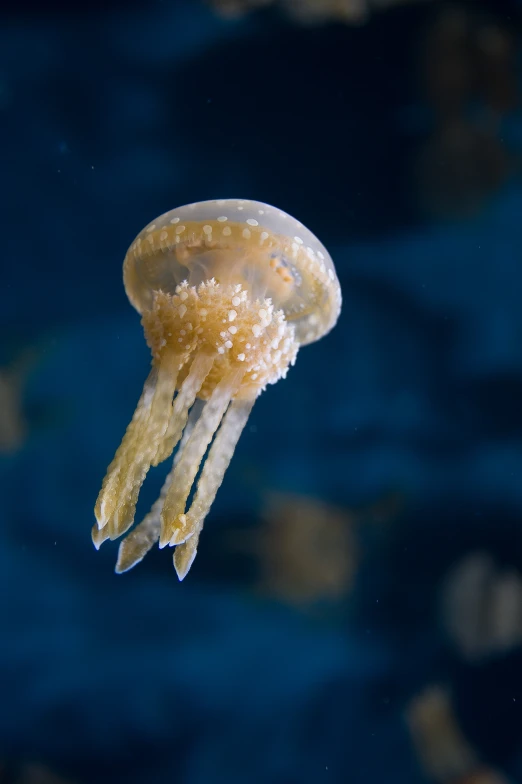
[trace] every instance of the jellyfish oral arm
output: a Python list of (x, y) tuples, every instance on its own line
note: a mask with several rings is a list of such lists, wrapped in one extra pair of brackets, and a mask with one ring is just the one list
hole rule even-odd
[(201, 412), (202, 401), (195, 401), (188, 418), (178, 450), (175, 455), (172, 468), (166, 478), (158, 498), (145, 518), (121, 541), (118, 553), (118, 557), (115, 571), (119, 574), (127, 571), (139, 563), (149, 551), (159, 540), (161, 528), (161, 515), (167, 492), (171, 484), (175, 467), (182, 453), (185, 445), (192, 432)]
[(146, 382), (132, 420), (108, 470), (101, 489), (95, 509), (98, 531), (93, 531), (93, 542), (98, 546), (106, 539), (115, 539), (131, 527), (134, 520), (135, 508), (140, 488), (167, 430), (179, 366), (174, 356), (167, 356), (163, 361), (153, 368)]
[[(178, 576), (185, 576), (192, 561), (203, 521), (214, 499), (254, 401), (265, 386), (284, 376), (296, 357), (298, 346), (294, 336), (294, 329), (268, 299), (252, 301), (241, 286), (205, 281), (198, 288), (180, 284), (174, 296), (156, 292), (152, 308), (142, 316), (145, 332), (153, 354), (153, 366), (133, 418), (105, 478), (96, 507), (97, 526), (93, 528), (93, 541), (98, 548), (104, 540), (117, 538), (132, 526), (139, 492), (148, 469), (168, 458), (182, 437), (174, 466), (152, 511), (121, 545), (116, 571), (125, 571), (138, 562), (158, 539), (160, 548), (187, 544), (174, 559)], [(191, 508), (186, 512), (186, 505), (197, 475), (210, 445)], [(197, 397), (203, 406), (193, 415)], [(181, 342), (168, 339), (180, 334)], [(187, 436), (188, 420), (192, 426)], [(195, 536), (189, 547), (188, 540)]]
[(175, 545), (183, 543), (194, 532), (187, 527), (186, 502), (203, 458), (232, 398), (238, 391), (244, 371), (237, 369), (232, 371), (221, 380), (206, 403), (190, 437), (185, 445), (175, 468), (171, 484), (167, 493), (162, 513), (162, 529), (160, 539), (160, 549), (168, 544)]
[(250, 414), (254, 400), (232, 402), (224, 418), (212, 445), (202, 471), (192, 505), (186, 516), (185, 530), (189, 532), (189, 538), (174, 551), (174, 565), (180, 581), (185, 577), (197, 553), (197, 547), (204, 520), (210, 509), (232, 457), (237, 443)]

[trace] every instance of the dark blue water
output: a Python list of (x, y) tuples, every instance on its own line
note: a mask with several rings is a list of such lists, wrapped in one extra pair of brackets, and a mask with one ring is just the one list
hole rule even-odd
[[(11, 771), (34, 760), (81, 784), (96, 782), (218, 784), (416, 783), (434, 780), (422, 770), (404, 718), (410, 699), (432, 683), (449, 684), (462, 730), (483, 761), (522, 781), (522, 658), (517, 646), (474, 663), (466, 660), (443, 632), (437, 596), (446, 571), (471, 551), (486, 551), (504, 568), (522, 569), (522, 190), (518, 163), (522, 147), (522, 116), (516, 103), (497, 112), (487, 131), (494, 153), (479, 145), (470, 152), (472, 177), (462, 180), (451, 157), (445, 186), (435, 193), (430, 179), (414, 176), (421, 149), (443, 121), (423, 82), (417, 52), (436, 2), (377, 15), (368, 25), (301, 28), (273, 10), (229, 22), (196, 0), (144, 4), (9, 5), (0, 24), (0, 133), (2, 156), (1, 363), (5, 369), (30, 356), (18, 399), (26, 431), (0, 459), (0, 757)], [(302, 350), (287, 379), (268, 389), (257, 402), (202, 534), (198, 559), (181, 585), (165, 551), (152, 554), (128, 575), (114, 575), (115, 544), (94, 551), (90, 536), (95, 498), (148, 373), (149, 356), (139, 319), (124, 295), (121, 266), (128, 244), (155, 215), (191, 201), (230, 197), (260, 199), (289, 211), (319, 236), (333, 256), (345, 298), (339, 324), (323, 341)], [(264, 498), (273, 491), (312, 497), (345, 510), (370, 508), (382, 498), (399, 498), (391, 513), (385, 500), (382, 523), (357, 524), (357, 575), (339, 599), (304, 608), (256, 589), (263, 566), (262, 547), (249, 555), (230, 544), (232, 531), (262, 529)], [(482, 4), (519, 42), (515, 4)], [(470, 96), (462, 116), (469, 125), (492, 108), (480, 91)], [(142, 515), (158, 495), (165, 470), (152, 473), (139, 498)], [(518, 47), (513, 73), (518, 91)]]

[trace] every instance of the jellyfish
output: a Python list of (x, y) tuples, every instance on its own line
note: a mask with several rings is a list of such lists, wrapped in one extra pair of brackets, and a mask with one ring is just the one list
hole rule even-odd
[[(95, 508), (96, 523), (91, 534), (96, 547), (127, 534), (120, 545), (116, 570), (120, 574), (138, 563), (157, 541), (160, 548), (174, 547), (174, 566), (180, 581), (186, 576), (196, 555), (202, 525), (216, 495), (255, 400), (266, 387), (285, 377), (301, 346), (318, 340), (335, 326), (341, 307), (341, 292), (331, 257), (316, 237), (298, 221), (279, 209), (256, 201), (230, 199), (199, 202), (169, 211), (146, 226), (129, 248), (123, 264), (124, 287), (131, 303), (141, 315), (145, 336), (152, 353), (152, 366), (133, 416), (104, 479)], [(132, 531), (139, 492), (149, 469), (170, 457), (177, 445), (173, 466), (150, 513)]]

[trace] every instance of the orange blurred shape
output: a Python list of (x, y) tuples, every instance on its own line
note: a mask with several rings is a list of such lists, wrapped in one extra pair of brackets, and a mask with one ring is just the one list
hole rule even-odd
[(28, 428), (23, 411), (23, 395), (28, 375), (33, 368), (36, 358), (35, 352), (28, 350), (23, 352), (11, 365), (0, 367), (0, 454), (9, 454), (17, 451), (22, 447), (27, 435)]
[[(71, 784), (73, 783), (57, 775), (44, 765), (37, 763), (24, 763), (18, 769), (14, 777), (7, 778), (7, 772), (5, 772), (6, 777), (5, 780), (6, 784), (8, 781), (13, 784)], [(0, 764), (0, 784), (4, 784), (4, 770)]]
[[(366, 20), (371, 12), (397, 5), (404, 5), (416, 2), (429, 2), (429, 0), (279, 0), (280, 5), (294, 18), (301, 22), (309, 24), (333, 21), (357, 24)], [(234, 17), (257, 8), (277, 3), (277, 0), (207, 0), (221, 15)]]
[(342, 598), (350, 591), (356, 573), (358, 558), (358, 547), (353, 528), (355, 517), (349, 512), (316, 499), (298, 495), (273, 493), (269, 496), (263, 514), (265, 524), (259, 535), (257, 550), (261, 561), (262, 577), (262, 586), (266, 592), (290, 604), (301, 605), (323, 600), (334, 600)]
[(510, 784), (507, 778), (498, 772), (494, 770), (486, 768), (482, 768), (454, 783), (457, 784)]
[(482, 764), (476, 751), (467, 741), (458, 723), (448, 689), (440, 686), (430, 686), (410, 702), (406, 712), (406, 719), (417, 756), (426, 776), (437, 784), (509, 784), (508, 780), (500, 773)]
[(478, 763), (477, 755), (464, 736), (455, 716), (450, 695), (446, 688), (438, 686), (431, 686), (411, 701), (406, 712), (406, 719), (417, 755), (423, 770), (430, 779), (441, 784), (453, 782), (464, 782), (471, 773), (476, 770)]

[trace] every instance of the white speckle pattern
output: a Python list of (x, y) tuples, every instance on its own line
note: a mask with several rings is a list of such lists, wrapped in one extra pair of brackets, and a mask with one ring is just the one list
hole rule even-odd
[(251, 233), (250, 230), (245, 228), (242, 232), (242, 236), (246, 239), (248, 239), (251, 237)]
[(222, 234), (225, 236), (230, 236), (232, 232), (231, 228), (229, 226), (225, 226), (222, 231)]
[(257, 226), (259, 225), (258, 221), (252, 218), (250, 218), (246, 220), (246, 223), (250, 225), (251, 226)]
[(179, 223), (180, 219), (179, 217), (175, 217), (170, 220), (171, 225), (172, 224), (176, 224)]
[(184, 226), (186, 225), (180, 225), (176, 227), (175, 231), (176, 235), (178, 235), (184, 232), (186, 227)]
[(241, 300), (239, 296), (234, 296), (232, 299), (232, 305), (234, 305), (236, 307), (240, 305)]
[(153, 232), (156, 227), (156, 224), (154, 223), (147, 227), (146, 232), (149, 233)]
[(229, 219), (225, 216), (219, 216), (217, 219), (218, 222), (225, 222)]

